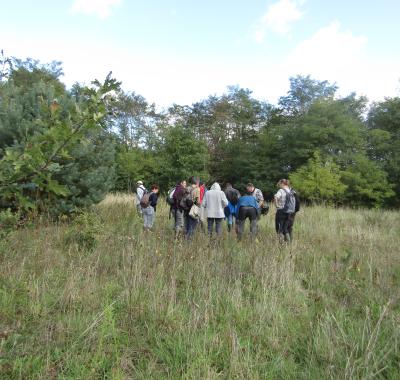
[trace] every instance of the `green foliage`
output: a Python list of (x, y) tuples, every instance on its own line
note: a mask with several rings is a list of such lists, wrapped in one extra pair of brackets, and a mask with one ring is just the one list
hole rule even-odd
[(75, 245), (81, 250), (86, 251), (91, 251), (95, 248), (98, 243), (98, 239), (102, 232), (103, 227), (100, 217), (94, 212), (88, 211), (86, 212), (82, 212), (78, 214), (74, 217), (73, 221), (66, 232), (63, 241), (64, 245), (68, 247), (68, 246)]
[(102, 220), (98, 233), (94, 231), (96, 247), (85, 249), (77, 244), (61, 244), (71, 226), (61, 223), (45, 223), (33, 229), (21, 228), (13, 233), (13, 238), (0, 242), (0, 334), (1, 340), (0, 377), (7, 379), (326, 379), (398, 379), (400, 375), (400, 333), (399, 324), (400, 264), (398, 250), (400, 243), (398, 211), (376, 210), (356, 210), (316, 206), (303, 208), (296, 218), (294, 230), (296, 238), (289, 249), (278, 244), (272, 215), (260, 220), (258, 242), (245, 239), (239, 243), (230, 238), (224, 226), (223, 239), (217, 244), (211, 243), (206, 235), (199, 233), (192, 242), (176, 244), (166, 206), (159, 204), (154, 233), (145, 235), (142, 229), (142, 220), (136, 216), (132, 195), (110, 195), (77, 222), (75, 232), (92, 228), (91, 218)]
[(187, 179), (191, 176), (198, 176), (204, 180), (209, 180), (209, 175), (207, 170), (209, 163), (209, 154), (205, 141), (196, 138), (193, 132), (186, 128), (179, 126), (167, 128), (163, 141), (163, 144), (157, 157), (158, 174), (159, 182), (162, 186), (168, 187), (183, 179)]
[(290, 78), (290, 88), (287, 95), (280, 98), (279, 104), (286, 114), (293, 116), (300, 114), (305, 113), (308, 109), (316, 100), (333, 99), (334, 96), (338, 88), (335, 84), (331, 84), (327, 81), (318, 81), (313, 79), (309, 76), (304, 76), (298, 75), (298, 76)]
[(383, 102), (374, 104), (371, 108), (368, 117), (368, 125), (370, 129), (369, 134), (369, 146), (368, 153), (372, 159), (376, 161), (378, 165), (384, 169), (388, 176), (389, 181), (394, 185), (396, 196), (391, 199), (390, 205), (399, 207), (400, 203), (400, 96), (393, 98), (388, 98)]
[(118, 88), (119, 84), (108, 76), (103, 84), (96, 81), (92, 87), (81, 88), (79, 95), (72, 97), (58, 80), (55, 74), (48, 72), (42, 67), (38, 68), (30, 62), (29, 66), (23, 65), (12, 72), (8, 81), (0, 85), (0, 135), (2, 139), (0, 155), (0, 207), (27, 212), (41, 212), (46, 211), (52, 214), (71, 212), (77, 206), (85, 206), (94, 202), (98, 202), (113, 185), (113, 148), (105, 135), (106, 127), (105, 123), (110, 102), (107, 93)]
[(20, 217), (21, 216), (17, 213), (13, 213), (10, 209), (5, 209), (7, 210), (0, 210), (0, 239), (2, 239), (6, 236), (14, 229), (17, 227)]
[(116, 181), (114, 187), (115, 190), (121, 190), (130, 191), (135, 190), (137, 181), (140, 180), (147, 184), (157, 181), (158, 177), (156, 173), (158, 165), (157, 160), (158, 160), (157, 155), (142, 148), (131, 148), (129, 149), (124, 149), (117, 153), (116, 158)]
[(363, 155), (358, 155), (354, 157), (354, 163), (341, 173), (343, 183), (347, 184), (347, 190), (345, 194), (345, 199), (347, 203), (356, 206), (381, 207), (384, 203), (395, 195), (392, 185), (388, 182), (387, 173), (381, 169), (378, 165)]
[[(207, 181), (231, 182), (243, 191), (247, 182), (254, 182), (270, 199), (278, 179), (291, 176), (303, 190), (303, 196), (312, 201), (342, 202), (352, 206), (382, 207), (399, 206), (400, 194), (400, 99), (392, 98), (372, 105), (367, 117), (367, 99), (352, 93), (345, 97), (337, 97), (337, 85), (304, 76), (291, 77), (289, 92), (280, 98), (277, 107), (254, 98), (250, 90), (231, 85), (221, 96), (211, 96), (190, 106), (176, 105), (162, 112), (137, 93), (121, 91), (118, 83), (109, 76), (104, 83), (95, 82), (89, 87), (74, 86), (68, 91), (60, 80), (62, 70), (59, 62), (44, 64), (34, 60), (7, 59), (3, 53), (0, 60), (1, 71), (0, 92), (0, 208), (25, 213), (47, 213), (54, 215), (73, 213), (76, 208), (83, 208), (99, 202), (109, 190), (133, 190), (138, 178), (147, 184), (158, 183), (164, 191), (177, 181), (196, 175)], [(328, 181), (322, 194), (312, 192), (311, 177), (320, 184)], [(321, 163), (313, 154), (318, 151), (321, 155)], [(333, 183), (341, 184), (335, 191)]]
[(312, 202), (325, 202), (327, 203), (340, 201), (347, 187), (341, 181), (341, 176), (340, 169), (336, 164), (331, 161), (333, 159), (323, 160), (319, 152), (315, 152), (313, 158), (309, 159), (308, 163), (300, 168), (295, 172), (290, 175), (290, 179), (294, 188), (300, 193), (301, 197)]

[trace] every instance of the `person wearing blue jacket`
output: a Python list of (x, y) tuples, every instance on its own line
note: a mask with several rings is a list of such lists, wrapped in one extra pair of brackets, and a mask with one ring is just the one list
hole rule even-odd
[(247, 192), (246, 194), (239, 198), (238, 203), (236, 207), (237, 229), (238, 240), (241, 240), (244, 230), (245, 222), (248, 217), (250, 221), (250, 230), (252, 237), (255, 237), (257, 230), (258, 218), (260, 210), (260, 207), (255, 197), (251, 193)]

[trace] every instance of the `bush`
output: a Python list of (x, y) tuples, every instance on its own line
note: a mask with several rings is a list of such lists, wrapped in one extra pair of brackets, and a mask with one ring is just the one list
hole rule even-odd
[(6, 209), (8, 210), (0, 211), (0, 239), (3, 238), (8, 235), (11, 231), (17, 227), (20, 217), (18, 213), (13, 213), (10, 209)]
[(76, 245), (79, 250), (88, 251), (92, 251), (96, 246), (98, 242), (98, 238), (102, 231), (103, 225), (98, 215), (93, 212), (83, 212), (76, 216), (70, 226), (65, 235), (64, 240), (64, 245), (67, 246)]

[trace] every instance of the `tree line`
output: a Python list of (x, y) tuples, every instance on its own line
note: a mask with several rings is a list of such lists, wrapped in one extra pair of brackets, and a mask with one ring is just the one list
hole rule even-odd
[(75, 84), (68, 90), (62, 81), (62, 67), (60, 62), (44, 64), (32, 59), (8, 59), (3, 56), (0, 61), (0, 208), (30, 214), (47, 213), (53, 215), (67, 214), (100, 201), (109, 191), (132, 191), (138, 178), (148, 184), (156, 183), (165, 191), (181, 179), (196, 175), (206, 182), (216, 181), (233, 183), (242, 190), (248, 182), (253, 182), (268, 196), (273, 195), (279, 178), (289, 178), (303, 200), (358, 207), (398, 207), (400, 203), (400, 96), (369, 104), (367, 98), (354, 94), (341, 97), (335, 84), (305, 76), (290, 77), (290, 90), (274, 105), (255, 98), (250, 90), (231, 85), (221, 96), (213, 95), (191, 105), (174, 105), (162, 111), (138, 94), (121, 90), (121, 83), (109, 75), (104, 82), (95, 81), (89, 86)]

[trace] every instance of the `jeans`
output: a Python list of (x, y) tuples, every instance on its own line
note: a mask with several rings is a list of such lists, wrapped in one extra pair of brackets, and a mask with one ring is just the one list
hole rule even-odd
[(153, 207), (151, 206), (146, 207), (148, 208), (142, 208), (141, 210), (143, 215), (144, 221), (144, 228), (149, 228), (150, 230), (153, 226), (155, 218), (155, 212)]
[(227, 219), (228, 231), (230, 232), (234, 223), (235, 219), (233, 214), (229, 214), (226, 219)]
[(185, 213), (185, 233), (186, 237), (190, 239), (194, 234), (195, 231), (198, 224), (198, 220), (197, 218), (195, 219), (191, 217), (190, 217), (188, 213)]
[(287, 213), (283, 212), (283, 210), (278, 209), (276, 213), (275, 222), (275, 226), (277, 234), (282, 235), (283, 235), (285, 241), (289, 241), (292, 240), (292, 231), (295, 218), (295, 213)]
[(216, 233), (218, 236), (222, 234), (222, 224), (223, 218), (209, 218), (207, 219), (208, 225), (208, 232), (210, 236), (212, 235), (214, 223), (215, 221), (216, 229)]
[(253, 207), (248, 207), (244, 206), (239, 209), (239, 214), (237, 219), (237, 223), (238, 229), (237, 228), (238, 236), (239, 241), (242, 237), (244, 231), (245, 223), (247, 217), (250, 221), (250, 231), (253, 237), (256, 235), (258, 227), (257, 225), (258, 223), (258, 214), (257, 210)]

